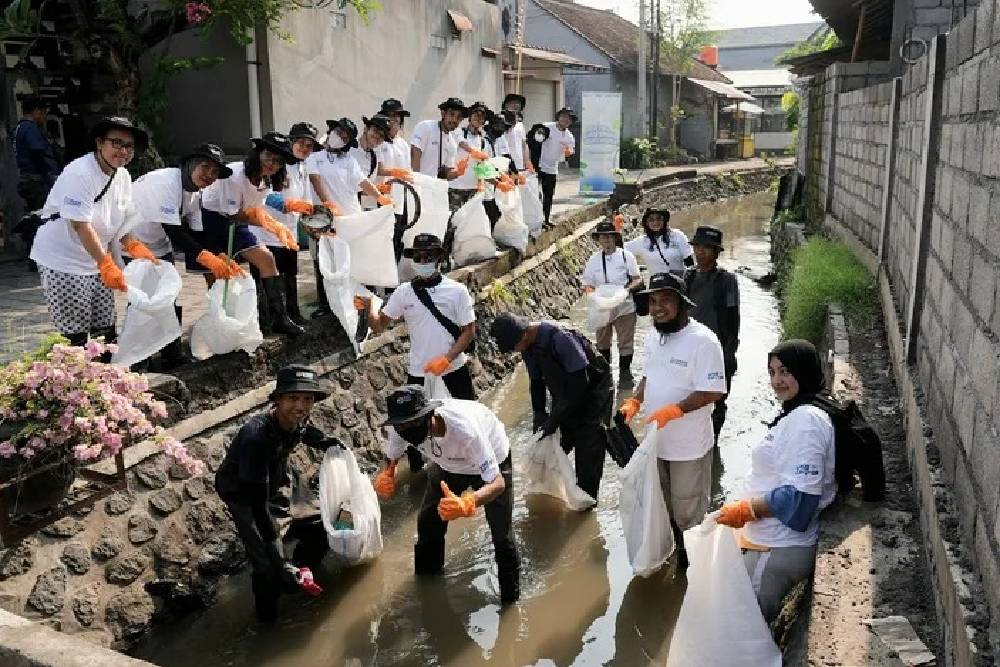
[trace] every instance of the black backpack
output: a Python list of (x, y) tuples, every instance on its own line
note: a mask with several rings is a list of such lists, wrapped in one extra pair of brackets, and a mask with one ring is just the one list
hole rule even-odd
[(863, 499), (867, 501), (882, 501), (885, 496), (885, 473), (883, 461), (881, 442), (876, 432), (868, 423), (856, 402), (851, 400), (843, 404), (827, 396), (815, 396), (809, 403), (821, 409), (830, 416), (835, 432), (835, 475), (839, 494), (849, 493), (856, 484), (856, 473), (861, 483)]

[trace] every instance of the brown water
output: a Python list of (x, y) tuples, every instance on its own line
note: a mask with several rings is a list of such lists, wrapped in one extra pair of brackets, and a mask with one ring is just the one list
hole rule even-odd
[[(283, 600), (283, 618), (276, 626), (263, 628), (254, 623), (248, 574), (232, 577), (224, 584), (214, 607), (159, 630), (134, 651), (134, 655), (167, 667), (203, 665), (317, 666), (434, 665), (562, 666), (663, 664), (686, 583), (669, 570), (645, 579), (632, 577), (625, 550), (617, 507), (619, 469), (608, 459), (596, 510), (577, 515), (544, 498), (516, 496), (514, 520), (522, 561), (522, 600), (503, 611), (498, 605), (492, 546), (483, 516), (450, 524), (445, 577), (418, 581), (411, 573), (416, 512), (423, 489), (423, 475), (399, 486), (395, 499), (383, 506), (384, 553), (368, 566), (319, 574), (326, 593), (316, 600), (293, 597)], [(749, 467), (749, 448), (766, 432), (761, 420), (771, 418), (775, 409), (766, 374), (766, 353), (778, 339), (778, 316), (772, 295), (741, 275), (742, 340), (727, 421), (720, 441), (716, 497), (738, 488)], [(676, 213), (671, 223), (691, 235), (698, 223), (712, 222), (725, 230), (727, 249), (720, 263), (731, 270), (744, 265), (760, 275), (769, 267), (766, 227), (774, 198), (765, 194)], [(521, 487), (517, 462), (530, 437), (531, 418), (526, 376), (521, 368), (511, 380), (486, 399), (508, 427), (515, 464), (515, 490)], [(573, 311), (574, 323), (586, 330), (583, 303)], [(634, 370), (642, 372), (642, 346), (638, 346)], [(649, 322), (641, 322), (637, 340), (643, 337)]]

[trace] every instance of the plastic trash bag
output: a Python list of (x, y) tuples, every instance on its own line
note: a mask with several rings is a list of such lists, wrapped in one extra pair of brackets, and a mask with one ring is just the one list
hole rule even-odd
[(528, 449), (524, 465), (524, 474), (528, 484), (524, 494), (540, 494), (549, 495), (561, 500), (573, 511), (583, 511), (595, 505), (597, 501), (578, 486), (573, 465), (568, 455), (561, 447), (559, 431), (550, 436), (536, 439)]
[[(643, 441), (621, 473), (621, 490), (619, 508), (629, 561), (636, 575), (647, 577), (661, 567), (673, 552), (675, 545), (668, 512), (660, 483), (657, 462), (657, 448), (656, 425), (651, 425), (647, 430)], [(689, 558), (693, 562), (693, 556), (689, 549)]]
[(458, 267), (496, 257), (497, 251), (490, 228), (489, 219), (483, 205), (484, 198), (483, 193), (478, 193), (454, 213), (452, 220), (455, 230), (452, 253), (455, 262)]
[(350, 270), (351, 278), (360, 284), (384, 287), (396, 287), (399, 283), (392, 239), (395, 225), (395, 215), (391, 207), (385, 206), (361, 214), (337, 217), (334, 222), (336, 235), (349, 245), (353, 257), (364, 258), (364, 261), (352, 262)]
[(504, 156), (495, 156), (487, 160), (490, 164), (494, 166), (500, 174), (505, 174), (509, 171), (511, 160)]
[(338, 320), (351, 341), (356, 354), (360, 354), (363, 341), (356, 340), (355, 333), (358, 329), (360, 314), (354, 307), (354, 296), (370, 297), (372, 301), (372, 309), (377, 311), (381, 309), (382, 301), (351, 277), (351, 250), (349, 244), (338, 236), (322, 236), (319, 241), (318, 260), (329, 307)]
[[(326, 451), (319, 475), (319, 489), (320, 507), (323, 524), (328, 536), (328, 543), (333, 554), (351, 564), (357, 564), (377, 557), (383, 550), (380, 505), (370, 479), (362, 473), (351, 450), (338, 447), (329, 447)], [(337, 523), (343, 509), (350, 513), (352, 526), (346, 527)]]
[(501, 216), (493, 231), (494, 239), (501, 245), (517, 249), (522, 255), (526, 252), (529, 240), (529, 227), (524, 223), (520, 189), (516, 188), (509, 192), (495, 191), (495, 202), (501, 212)]
[(426, 397), (431, 400), (451, 399), (451, 395), (442, 377), (429, 373), (424, 376), (424, 392)]
[[(781, 654), (760, 611), (733, 529), (716, 523), (711, 514), (699, 525), (684, 531), (684, 542), (690, 563), (687, 575), (688, 585), (673, 633), (667, 663), (668, 667), (687, 667), (691, 665), (702, 667), (779, 667), (783, 664)], [(725, 641), (719, 641), (719, 627), (725, 628)]]
[(144, 360), (181, 336), (181, 328), (174, 309), (174, 304), (182, 287), (182, 280), (174, 265), (164, 261), (155, 264), (150, 261), (132, 261), (123, 269), (127, 285), (128, 306), (122, 330), (118, 337), (118, 351), (112, 357), (112, 363), (121, 366), (129, 366)]
[[(246, 276), (232, 279), (228, 281), (217, 280), (208, 291), (208, 305), (206, 311), (195, 323), (191, 332), (191, 350), (194, 357), (202, 360), (214, 355), (227, 353), (239, 349), (251, 355), (264, 340), (258, 323), (257, 293), (253, 278), (248, 273)], [(223, 309), (223, 296), (228, 282), (228, 296), (225, 309)]]
[(618, 308), (622, 305), (629, 296), (628, 292), (623, 286), (613, 285), (600, 285), (589, 295), (588, 306), (588, 324), (591, 328), (596, 329), (606, 326), (616, 318)]
[(517, 186), (521, 194), (521, 200), (523, 212), (523, 221), (528, 227), (532, 237), (538, 237), (544, 225), (544, 210), (542, 205), (540, 187), (536, 174), (528, 174), (525, 185)]
[(447, 230), (450, 213), (448, 194), (448, 181), (435, 178), (416, 172), (412, 172), (413, 180), (412, 184), (420, 197), (421, 209), (420, 218), (414, 226), (404, 232), (403, 237), (404, 247), (412, 247), (412, 241), (417, 234), (424, 233), (433, 234), (443, 241)]

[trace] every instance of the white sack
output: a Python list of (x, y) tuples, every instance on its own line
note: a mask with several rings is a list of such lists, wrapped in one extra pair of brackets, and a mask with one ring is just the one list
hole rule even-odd
[(354, 296), (368, 297), (372, 299), (372, 310), (380, 311), (382, 303), (380, 299), (351, 278), (351, 252), (349, 244), (337, 236), (322, 236), (319, 242), (319, 255), (318, 259), (328, 304), (332, 312), (337, 318), (351, 342), (357, 355), (361, 352), (361, 342), (355, 339), (360, 316), (359, 312), (354, 307)]
[(629, 296), (628, 292), (623, 286), (613, 285), (601, 285), (589, 294), (588, 305), (588, 325), (595, 330), (608, 324), (616, 319), (616, 309), (623, 304)]
[(396, 287), (399, 283), (392, 240), (395, 226), (395, 217), (392, 207), (385, 206), (356, 215), (336, 217), (334, 223), (336, 236), (347, 242), (350, 247), (352, 257), (364, 259), (351, 263), (350, 273), (352, 279), (361, 284), (383, 287)]
[[(643, 441), (621, 473), (621, 488), (619, 509), (629, 560), (635, 574), (647, 577), (661, 567), (672, 554), (675, 544), (669, 516), (659, 479), (656, 428), (655, 424), (648, 428)], [(692, 564), (694, 556), (688, 551)]]
[(506, 193), (497, 189), (495, 196), (495, 202), (502, 214), (493, 231), (494, 239), (501, 245), (517, 249), (522, 255), (526, 252), (529, 240), (529, 228), (524, 222), (520, 190), (516, 188)]
[(541, 194), (537, 174), (528, 174), (524, 185), (518, 187), (521, 192), (521, 199), (523, 211), (523, 221), (528, 227), (532, 237), (538, 237), (544, 225), (544, 212), (541, 200)]
[[(226, 281), (217, 279), (208, 292), (208, 305), (206, 311), (195, 323), (191, 332), (191, 349), (193, 356), (202, 360), (214, 355), (227, 353), (239, 349), (251, 355), (264, 340), (258, 323), (257, 295), (254, 279), (248, 275)], [(224, 292), (228, 281), (228, 297), (224, 311), (222, 305)]]
[(442, 377), (429, 373), (424, 376), (424, 388), (425, 396), (430, 400), (451, 399), (451, 395)]
[(414, 226), (404, 232), (403, 237), (404, 247), (412, 247), (412, 241), (417, 234), (424, 233), (433, 234), (443, 241), (447, 230), (450, 213), (448, 194), (448, 181), (431, 177), (417, 172), (412, 172), (413, 185), (420, 199), (421, 207), (421, 216)]
[(578, 486), (575, 471), (567, 453), (561, 448), (559, 431), (550, 436), (537, 439), (529, 446), (524, 466), (524, 474), (528, 484), (524, 494), (541, 494), (553, 496), (561, 500), (573, 511), (583, 511), (595, 505), (597, 501)]
[[(319, 491), (321, 515), (331, 551), (352, 565), (375, 558), (382, 552), (383, 546), (381, 531), (381, 512), (379, 502), (370, 479), (361, 472), (353, 452), (339, 447), (330, 447), (326, 451), (319, 475)], [(353, 530), (336, 529), (334, 524), (341, 507), (350, 511), (353, 519)]]
[(487, 214), (483, 205), (484, 197), (482, 193), (478, 193), (456, 211), (452, 219), (455, 230), (453, 242), (452, 255), (457, 267), (463, 266), (495, 257), (497, 253), (496, 246), (493, 239)]
[[(684, 531), (684, 542), (690, 563), (687, 573), (687, 588), (673, 633), (667, 663), (668, 667), (779, 667), (783, 664), (780, 652), (761, 613), (732, 528), (716, 524), (714, 516), (708, 516), (701, 524)], [(724, 641), (720, 641), (718, 628), (725, 628)]]
[(129, 366), (144, 360), (181, 336), (181, 328), (174, 309), (174, 304), (182, 287), (182, 280), (174, 265), (163, 260), (157, 264), (144, 260), (129, 262), (123, 271), (128, 286), (127, 295), (129, 303), (122, 330), (118, 337), (118, 350), (112, 357), (112, 363), (121, 366)]

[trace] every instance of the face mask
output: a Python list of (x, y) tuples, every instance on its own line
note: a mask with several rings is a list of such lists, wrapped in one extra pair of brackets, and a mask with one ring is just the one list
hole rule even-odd
[(408, 428), (404, 430), (397, 429), (397, 434), (407, 442), (413, 445), (419, 445), (427, 439), (430, 427), (430, 417), (429, 417), (419, 425)]
[(534, 137), (536, 142), (540, 143), (544, 142), (545, 138), (545, 137), (544, 133), (538, 132), (534, 134)]
[(328, 147), (334, 150), (338, 150), (343, 148), (346, 144), (344, 140), (340, 136), (336, 134), (331, 134), (327, 142)]
[(437, 262), (419, 263), (413, 262), (413, 268), (416, 275), (421, 278), (431, 278), (437, 271)]

